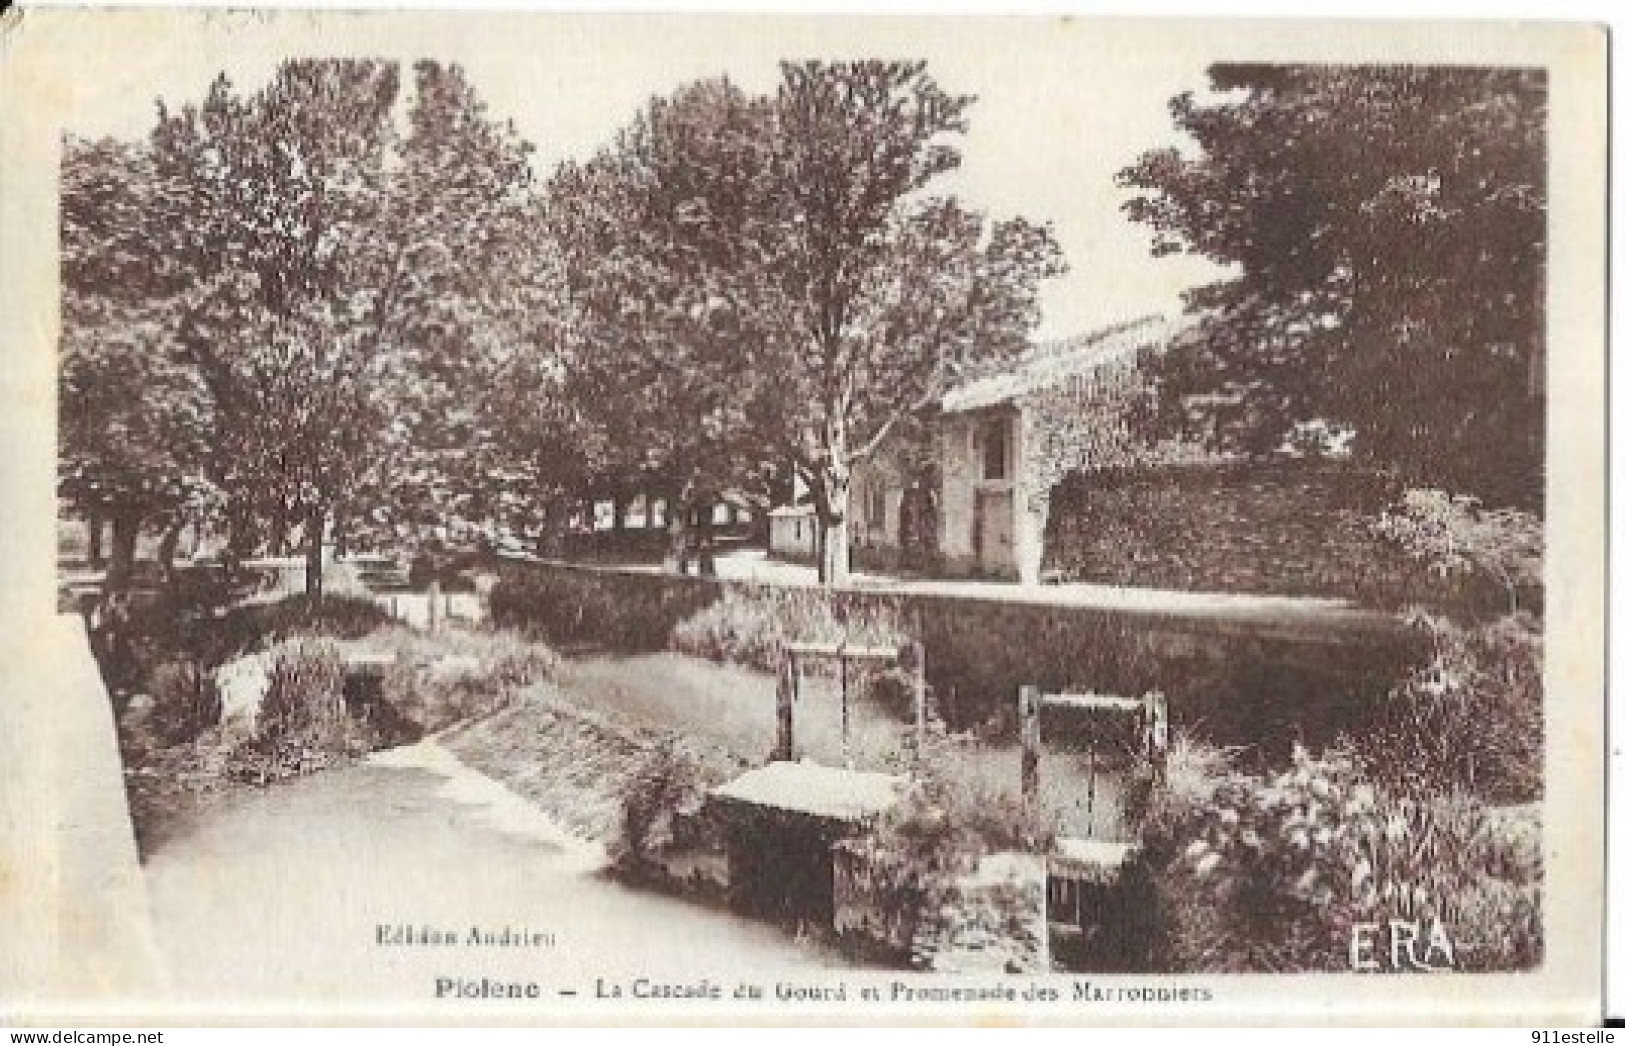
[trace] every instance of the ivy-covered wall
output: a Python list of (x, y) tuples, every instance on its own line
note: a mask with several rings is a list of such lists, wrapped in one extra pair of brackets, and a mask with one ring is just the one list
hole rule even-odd
[(1175, 465), (1108, 470), (1070, 476), (1054, 490), (1046, 544), (1046, 569), (1061, 571), (1072, 579), (1140, 587), (1339, 597), (1378, 607), (1426, 600), (1439, 583), (1403, 551), (1371, 532), (1368, 522), (1400, 492), (1389, 479), (1341, 463), (1298, 461), (1271, 464)]
[(1113, 355), (1083, 372), (1030, 390), (1020, 400), (1023, 431), (1019, 498), (1016, 508), (1018, 522), (1029, 530), (1022, 541), (1028, 560), (1022, 564), (1021, 579), (1034, 582), (1054, 557), (1047, 551), (1052, 500), (1057, 487), (1068, 475), (1214, 460), (1212, 454), (1200, 444), (1171, 440), (1152, 441), (1145, 436), (1146, 423), (1154, 407), (1154, 392), (1143, 371), (1143, 356), (1162, 351), (1174, 330), (1156, 318), (1135, 324), (1112, 336), (1122, 342)]

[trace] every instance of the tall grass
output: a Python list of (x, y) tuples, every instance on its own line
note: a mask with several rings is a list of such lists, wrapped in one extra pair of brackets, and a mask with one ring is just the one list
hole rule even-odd
[(1411, 672), (1380, 702), (1374, 722), (1351, 736), (1352, 743), (1391, 786), (1408, 791), (1464, 791), (1493, 802), (1522, 803), (1540, 798), (1545, 774), (1541, 622), (1525, 612), (1465, 627), (1440, 617), (1420, 616), (1416, 623), (1429, 639), (1431, 656)]
[(882, 646), (902, 644), (910, 640), (897, 612), (889, 606), (840, 606), (827, 594), (816, 589), (765, 587), (728, 590), (722, 598), (681, 621), (671, 632), (671, 647), (677, 651), (718, 661), (774, 671), (782, 644), (792, 641)]
[(384, 693), (391, 708), (430, 733), (504, 708), (522, 688), (543, 679), (551, 678), (559, 662), (556, 654), (544, 643), (513, 633), (448, 629), (432, 634), (419, 633), (392, 624), (346, 646), (393, 654), (395, 659), (384, 675)]
[(366, 728), (346, 714), (343, 693), (343, 672), (338, 649), (331, 641), (316, 640), (289, 645), (279, 650), (272, 666), (268, 687), (257, 716), (253, 735), (237, 743), (228, 757), (227, 772), (238, 780), (259, 784), (318, 771), (371, 747)]

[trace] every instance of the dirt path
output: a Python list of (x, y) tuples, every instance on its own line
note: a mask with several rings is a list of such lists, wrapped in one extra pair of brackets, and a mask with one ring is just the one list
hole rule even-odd
[[(177, 998), (208, 1001), (242, 1012), (243, 1004), (356, 1011), (434, 1005), (438, 978), (537, 981), (545, 997), (532, 1010), (571, 1001), (559, 992), (593, 993), (596, 976), (685, 978), (845, 965), (837, 956), (769, 926), (667, 897), (628, 889), (601, 875), (602, 854), (569, 836), (502, 785), (468, 769), (437, 743), (430, 741), (381, 754), (369, 761), (228, 799), (179, 831), (149, 859), (146, 870), (155, 928)], [(475, 928), (544, 935), (531, 946), (468, 945)], [(403, 926), (452, 934), (456, 944), (386, 944), (379, 941)], [(486, 1008), (503, 1005), (484, 1000), (466, 1004)]]

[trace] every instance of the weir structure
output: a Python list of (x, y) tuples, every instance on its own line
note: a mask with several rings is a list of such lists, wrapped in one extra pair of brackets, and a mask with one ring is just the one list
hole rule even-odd
[[(888, 666), (901, 670), (909, 681), (914, 718), (913, 739), (916, 757), (924, 744), (928, 710), (923, 647), (919, 644), (870, 645), (794, 641), (781, 645), (778, 668), (776, 741), (769, 762), (713, 790), (711, 796), (725, 818), (729, 881), (736, 905), (752, 913), (793, 921), (833, 925), (836, 916), (835, 851), (839, 844), (872, 828), (876, 818), (899, 800), (906, 779), (897, 775), (856, 770), (852, 752), (851, 665)], [(794, 712), (800, 701), (805, 667), (810, 660), (833, 662), (840, 700), (841, 767), (830, 767), (799, 758)]]
[(1108, 838), (1096, 832), (1096, 801), (1099, 790), (1102, 736), (1128, 736), (1129, 744), (1106, 756), (1121, 771), (1132, 771), (1134, 761), (1147, 773), (1149, 787), (1158, 788), (1164, 780), (1168, 745), (1168, 704), (1162, 692), (1150, 692), (1139, 698), (1090, 693), (1042, 693), (1037, 686), (1022, 686), (1017, 700), (1022, 753), (1022, 796), (1029, 805), (1039, 802), (1040, 769), (1043, 752), (1043, 718), (1046, 710), (1087, 722), (1126, 721), (1129, 730), (1082, 730), (1086, 763), (1086, 820), (1081, 834), (1057, 837), (1046, 857), (1045, 917), (1052, 954), (1089, 968), (1094, 957), (1118, 952), (1120, 942), (1098, 940), (1103, 928), (1113, 924), (1111, 906), (1126, 903), (1120, 887), (1123, 871), (1139, 846), (1136, 838)]
[[(723, 826), (730, 893), (737, 909), (796, 925), (810, 924), (867, 934), (904, 953), (914, 928), (878, 909), (867, 892), (861, 840), (903, 796), (909, 777), (860, 769), (853, 764), (850, 664), (893, 666), (906, 681), (913, 712), (912, 738), (916, 768), (925, 744), (930, 711), (923, 649), (916, 643), (887, 646), (787, 641), (781, 648), (778, 672), (776, 741), (768, 762), (713, 789), (708, 797)], [(1046, 967), (1055, 958), (1084, 969), (1120, 950), (1108, 937), (1118, 908), (1131, 903), (1122, 890), (1122, 873), (1140, 844), (1121, 811), (1122, 780), (1133, 776), (1155, 788), (1162, 782), (1169, 739), (1168, 701), (1160, 691), (1133, 698), (1088, 692), (1047, 692), (1027, 684), (1018, 693), (1021, 796), (1029, 806), (1039, 805), (1042, 767), (1064, 741), (1073, 741), (1084, 767), (1082, 795), (1069, 783), (1061, 789), (1084, 815), (1041, 853), (990, 855), (983, 863), (1030, 884), (1033, 898), (1025, 915), (1042, 939), (1038, 954)], [(840, 766), (828, 766), (801, 757), (795, 723), (806, 667), (816, 661), (831, 662), (840, 702)], [(968, 889), (989, 876), (980, 868), (966, 879)], [(1108, 779), (1117, 780), (1116, 793), (1104, 787)], [(1046, 756), (1046, 718), (1052, 723)]]

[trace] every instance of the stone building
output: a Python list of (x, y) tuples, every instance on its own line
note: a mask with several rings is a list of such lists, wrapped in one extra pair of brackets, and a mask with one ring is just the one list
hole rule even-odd
[(1161, 352), (1181, 328), (1160, 316), (1151, 316), (1037, 347), (1016, 363), (962, 384), (943, 397), (937, 435), (941, 475), (939, 551), (945, 573), (1014, 579), (1031, 584), (1040, 581), (1050, 493), (1068, 472), (1119, 465), (1148, 451), (1130, 429), (1130, 416), (1145, 385), (1140, 366), (1147, 354)]
[[(853, 469), (849, 514), (854, 567), (879, 571), (908, 570), (949, 576), (999, 578), (1037, 584), (1042, 569), (1050, 493), (1067, 473), (1147, 461), (1153, 452), (1131, 430), (1131, 417), (1146, 388), (1140, 365), (1148, 353), (1161, 353), (1184, 326), (1159, 316), (1150, 316), (1035, 347), (1025, 356), (967, 380), (944, 395), (932, 421), (934, 465), (909, 467), (885, 448)], [(775, 555), (793, 559), (813, 555), (795, 539), (790, 510), (779, 510), (771, 546)]]

